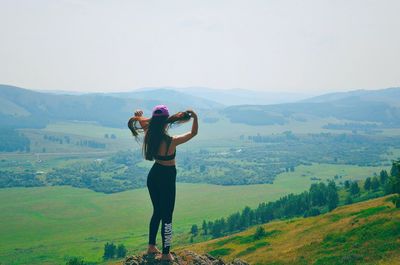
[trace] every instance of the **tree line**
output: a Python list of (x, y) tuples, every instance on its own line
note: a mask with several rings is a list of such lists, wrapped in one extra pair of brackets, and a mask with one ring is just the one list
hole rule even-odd
[[(124, 244), (120, 244), (116, 245), (112, 242), (106, 242), (104, 246), (104, 250), (103, 259), (105, 261), (116, 258), (124, 258), (127, 254), (127, 250)], [(91, 262), (85, 261), (83, 257), (69, 257), (66, 263), (66, 265), (92, 265), (99, 264), (96, 262)]]
[[(222, 217), (213, 221), (208, 221), (204, 220), (200, 228), (197, 224), (192, 225), (190, 232), (193, 238), (199, 234), (215, 238), (241, 231), (251, 226), (266, 223), (273, 220), (290, 218), (303, 216), (304, 217), (315, 216), (335, 209), (339, 204), (339, 197), (338, 193), (340, 189), (344, 189), (348, 195), (345, 200), (344, 204), (354, 203), (352, 202), (371, 198), (370, 195), (377, 196), (400, 193), (400, 160), (393, 161), (389, 176), (386, 170), (382, 170), (378, 176), (370, 177), (364, 181), (364, 189), (367, 196), (362, 197), (359, 181), (345, 181), (344, 187), (337, 187), (333, 180), (329, 180), (327, 185), (323, 182), (311, 184), (309, 190), (299, 194), (290, 194), (282, 197), (275, 202), (260, 203), (257, 208), (253, 209), (247, 206), (240, 212), (233, 213), (226, 218)], [(393, 202), (397, 207), (400, 207), (400, 196), (396, 196)]]
[[(222, 217), (213, 221), (208, 221), (204, 220), (201, 227), (201, 234), (206, 235), (210, 235), (214, 238), (240, 231), (244, 230), (249, 227), (254, 225), (266, 223), (272, 220), (290, 218), (298, 216), (313, 216), (318, 215), (322, 212), (330, 211), (337, 207), (339, 200), (338, 189), (334, 181), (330, 181), (326, 184), (322, 182), (311, 184), (309, 190), (297, 195), (291, 194), (284, 196), (274, 202), (260, 203), (256, 209), (252, 209), (247, 206), (240, 212), (233, 213), (226, 218)], [(197, 225), (193, 225), (191, 231), (194, 236), (200, 231)]]

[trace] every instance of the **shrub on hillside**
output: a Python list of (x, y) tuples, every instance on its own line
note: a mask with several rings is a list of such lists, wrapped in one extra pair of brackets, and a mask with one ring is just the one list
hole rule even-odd
[(392, 196), (392, 200), (393, 204), (397, 207), (395, 208), (400, 208), (400, 196), (398, 195), (393, 197)]
[(66, 265), (94, 265), (98, 263), (92, 262), (88, 262), (84, 261), (84, 258), (82, 257), (69, 257), (67, 263), (66, 261)]
[(266, 232), (264, 228), (262, 226), (258, 226), (253, 236), (254, 236), (254, 240), (258, 240), (266, 236)]

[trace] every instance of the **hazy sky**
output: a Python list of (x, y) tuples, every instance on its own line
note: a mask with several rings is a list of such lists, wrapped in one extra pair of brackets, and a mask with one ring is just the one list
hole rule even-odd
[(222, 0), (172, 1), (66, 0), (0, 0), (0, 83), (38, 89), (86, 91), (122, 91), (151, 86), (202, 86), (218, 88), (244, 88), (257, 90), (319, 92), (364, 88), (368, 89), (400, 86), (400, 1), (375, 0), (287, 1), (282, 0), (244, 1)]

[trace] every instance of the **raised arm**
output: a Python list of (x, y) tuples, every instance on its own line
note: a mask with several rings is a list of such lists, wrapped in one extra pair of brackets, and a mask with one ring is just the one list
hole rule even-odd
[(192, 138), (197, 135), (198, 131), (198, 119), (197, 115), (194, 111), (190, 110), (186, 111), (190, 114), (193, 119), (192, 127), (191, 131), (184, 134), (173, 136), (173, 142), (175, 145), (176, 146), (180, 144), (184, 143), (188, 141)]

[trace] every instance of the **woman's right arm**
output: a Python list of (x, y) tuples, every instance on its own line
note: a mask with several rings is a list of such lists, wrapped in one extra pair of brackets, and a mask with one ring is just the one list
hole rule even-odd
[(198, 119), (197, 115), (194, 111), (190, 110), (186, 111), (190, 114), (193, 119), (192, 127), (191, 131), (181, 135), (173, 136), (173, 141), (175, 145), (175, 146), (186, 142), (190, 140), (192, 138), (197, 135), (198, 131)]

